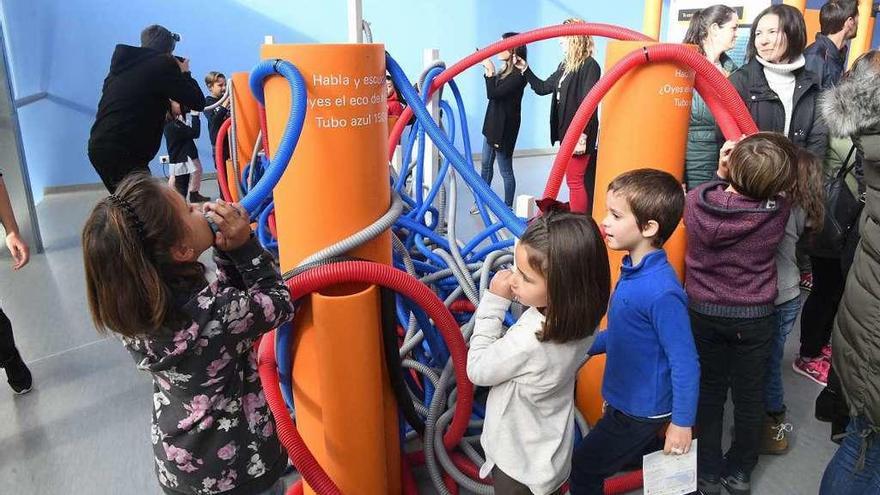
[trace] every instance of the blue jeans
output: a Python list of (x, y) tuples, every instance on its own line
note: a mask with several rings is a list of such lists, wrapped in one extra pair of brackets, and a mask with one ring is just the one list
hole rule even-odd
[(784, 394), (781, 369), (784, 352), (784, 348), (787, 336), (791, 331), (801, 309), (801, 295), (797, 297), (776, 307), (777, 328), (772, 343), (772, 348), (767, 367), (765, 383), (764, 398), (765, 408), (768, 413), (779, 413), (785, 411)]
[(489, 144), (485, 139), (482, 154), (482, 163), (481, 176), (485, 183), (491, 187), (494, 169), (494, 163), (497, 158), (500, 173), (502, 177), (504, 185), (504, 199), (507, 206), (512, 207), (515, 194), (516, 183), (513, 171), (512, 154), (508, 154), (497, 148)]
[[(820, 487), (819, 495), (880, 495), (880, 433), (870, 431), (870, 423), (863, 417), (852, 417), (847, 429), (847, 435), (825, 470)], [(867, 442), (863, 467), (858, 465), (863, 442)], [(863, 432), (868, 437), (862, 438)]]

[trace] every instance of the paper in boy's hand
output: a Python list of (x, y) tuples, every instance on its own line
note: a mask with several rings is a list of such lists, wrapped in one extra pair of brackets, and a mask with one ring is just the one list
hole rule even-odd
[(644, 495), (684, 495), (696, 491), (697, 487), (697, 440), (693, 439), (689, 453), (681, 455), (667, 455), (660, 451), (654, 452), (643, 457), (643, 471)]

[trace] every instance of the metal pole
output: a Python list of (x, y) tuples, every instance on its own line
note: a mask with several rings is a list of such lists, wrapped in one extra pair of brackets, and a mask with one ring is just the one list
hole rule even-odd
[(353, 43), (363, 43), (363, 13), (361, 0), (348, 0), (348, 42)]
[[(18, 113), (14, 103), (14, 97), (12, 93), (12, 83), (10, 75), (10, 66), (5, 39), (5, 34), (0, 27), (0, 55), (3, 59), (3, 64), (5, 91), (1, 90), (4, 100), (0, 106), (4, 106), (8, 109), (9, 127), (9, 138), (14, 142), (15, 150), (18, 156), (19, 171), (20, 177), (16, 177), (15, 171), (7, 169), (7, 179), (12, 179), (6, 183), (19, 225), (22, 230), (22, 235), (36, 253), (44, 253), (44, 248), (30, 182), (26, 156), (23, 148)], [(22, 214), (26, 211), (26, 215)]]

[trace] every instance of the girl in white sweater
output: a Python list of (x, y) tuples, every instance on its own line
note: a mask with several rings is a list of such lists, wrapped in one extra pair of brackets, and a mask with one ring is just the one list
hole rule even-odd
[[(475, 386), (492, 386), (487, 399), (485, 420), (481, 442), (487, 458), (479, 474), (484, 478), (492, 472), (496, 494), (558, 494), (569, 475), (574, 433), (574, 408), (573, 399), (576, 373), (586, 357), (592, 334), (606, 311), (610, 288), (610, 269), (605, 246), (595, 222), (586, 215), (560, 211), (558, 206), (531, 221), (515, 251), (516, 269), (497, 272), (477, 309), (475, 329), (470, 342), (467, 371)], [(512, 300), (529, 307), (514, 325), (504, 332), (503, 320)]]

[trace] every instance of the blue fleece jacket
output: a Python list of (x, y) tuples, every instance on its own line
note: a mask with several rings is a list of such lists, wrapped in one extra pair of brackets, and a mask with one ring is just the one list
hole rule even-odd
[(598, 333), (589, 354), (607, 353), (602, 392), (605, 400), (613, 407), (631, 416), (647, 418), (671, 414), (672, 423), (683, 428), (695, 424), (700, 375), (698, 357), (692, 335), (687, 307), (686, 295), (663, 250), (657, 250), (645, 256), (638, 266), (633, 266), (629, 256), (624, 258), (620, 277), (610, 301), (608, 315), (608, 329)]

